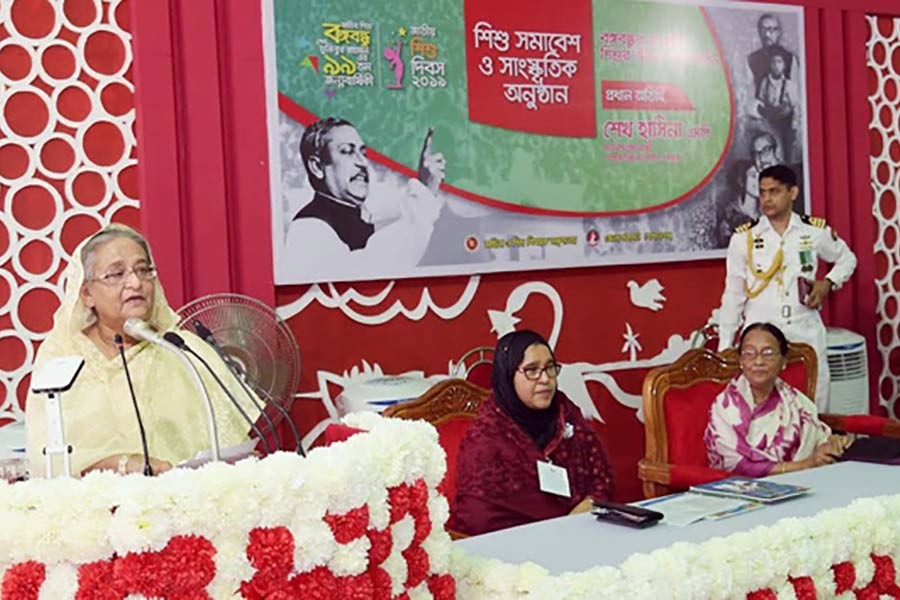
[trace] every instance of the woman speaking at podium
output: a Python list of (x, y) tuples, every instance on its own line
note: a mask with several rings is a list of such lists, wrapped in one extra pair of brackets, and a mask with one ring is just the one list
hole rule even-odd
[[(146, 240), (132, 229), (113, 223), (83, 241), (75, 251), (66, 272), (64, 299), (54, 316), (54, 326), (36, 354), (35, 371), (50, 358), (77, 355), (86, 362), (72, 388), (61, 396), (66, 443), (71, 446), (72, 472), (77, 476), (102, 469), (128, 473), (144, 471), (141, 435), (118, 343), (122, 344), (134, 392), (146, 433), (152, 473), (161, 472), (211, 446), (204, 400), (178, 357), (159, 345), (130, 338), (124, 332), (124, 324), (130, 317), (144, 320), (161, 333), (175, 328), (179, 317), (168, 305)], [(249, 426), (207, 372), (201, 374), (211, 399), (221, 446), (233, 445), (246, 439)], [(27, 449), (32, 477), (46, 476), (43, 449), (47, 444), (47, 418), (44, 398), (30, 393), (26, 407)], [(259, 411), (242, 392), (215, 351), (189, 332), (179, 331), (190, 348), (204, 358), (242, 405), (249, 417), (255, 421)]]

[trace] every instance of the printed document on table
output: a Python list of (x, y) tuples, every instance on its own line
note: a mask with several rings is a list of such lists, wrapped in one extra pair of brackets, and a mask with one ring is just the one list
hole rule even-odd
[(685, 526), (709, 517), (720, 518), (726, 514), (737, 514), (751, 508), (748, 504), (754, 509), (759, 507), (744, 500), (740, 500), (689, 493), (680, 494), (638, 503), (637, 505), (655, 510), (664, 514), (663, 523), (678, 526)]

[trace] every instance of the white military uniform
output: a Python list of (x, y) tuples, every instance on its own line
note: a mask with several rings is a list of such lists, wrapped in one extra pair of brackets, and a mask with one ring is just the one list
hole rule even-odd
[(830, 379), (826, 355), (826, 331), (818, 311), (803, 305), (798, 280), (802, 277), (814, 282), (819, 258), (834, 264), (826, 276), (837, 290), (850, 278), (858, 261), (844, 241), (820, 218), (800, 216), (792, 212), (790, 222), (781, 236), (774, 230), (768, 218), (763, 216), (756, 222), (743, 225), (735, 230), (728, 248), (726, 281), (721, 303), (719, 319), (719, 352), (730, 347), (739, 328), (756, 322), (769, 322), (780, 328), (789, 340), (808, 343), (815, 349), (818, 361), (818, 378), (815, 403), (820, 411), (827, 411)]

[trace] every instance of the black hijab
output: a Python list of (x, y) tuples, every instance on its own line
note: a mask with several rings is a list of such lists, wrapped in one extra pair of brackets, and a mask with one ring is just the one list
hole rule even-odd
[(527, 407), (519, 398), (514, 385), (514, 377), (528, 347), (534, 344), (541, 344), (549, 349), (549, 345), (543, 337), (529, 329), (509, 333), (500, 338), (495, 350), (492, 375), (493, 396), (495, 401), (513, 420), (541, 449), (556, 435), (559, 406), (556, 394), (547, 409), (538, 410)]

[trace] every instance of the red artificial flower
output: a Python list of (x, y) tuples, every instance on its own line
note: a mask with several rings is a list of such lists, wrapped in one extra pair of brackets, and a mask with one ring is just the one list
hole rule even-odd
[(426, 507), (429, 495), (427, 485), (423, 479), (419, 479), (411, 486), (410, 495), (411, 505), (414, 507)]
[(305, 600), (328, 600), (338, 597), (338, 584), (337, 579), (332, 572), (325, 567), (318, 567), (309, 572), (297, 574), (291, 581), (292, 587), (296, 598), (302, 598)]
[(368, 600), (372, 598), (374, 594), (374, 587), (372, 579), (368, 573), (364, 573), (357, 575), (337, 578), (338, 588), (338, 594), (336, 597), (342, 600)]
[(389, 557), (393, 545), (393, 541), (390, 528), (383, 530), (369, 530), (366, 534), (370, 542), (370, 548), (368, 554), (369, 564), (370, 568), (381, 564)]
[(900, 590), (896, 583), (896, 571), (894, 562), (891, 556), (879, 556), (871, 553), (871, 559), (875, 566), (875, 570), (872, 583), (876, 585), (878, 591), (883, 594), (894, 594), (895, 598)]
[(113, 565), (111, 560), (103, 560), (90, 563), (82, 564), (78, 569), (78, 588), (76, 594), (76, 600), (122, 600), (126, 596), (116, 589), (113, 574)]
[(433, 575), (428, 578), (427, 584), (430, 592), (435, 600), (454, 600), (456, 596), (455, 580), (449, 573), (442, 575)]
[(747, 594), (747, 600), (777, 600), (777, 595), (770, 589), (766, 588), (764, 589), (756, 590)]
[(371, 577), (373, 585), (373, 600), (392, 600), (392, 580), (389, 574), (382, 568), (371, 568), (368, 572)]
[(811, 577), (807, 576), (801, 577), (788, 577), (789, 582), (792, 584), (796, 597), (800, 600), (816, 600), (817, 594), (815, 584)]
[(15, 564), (8, 568), (5, 573), (0, 588), (0, 598), (14, 600), (38, 600), (41, 588), (46, 577), (46, 566), (34, 560)]
[(353, 509), (341, 515), (329, 513), (325, 515), (325, 521), (331, 528), (336, 540), (340, 544), (346, 544), (365, 535), (369, 524), (369, 512), (367, 504)]
[(403, 557), (406, 559), (408, 568), (407, 579), (405, 583), (405, 588), (413, 588), (419, 585), (427, 576), (430, 569), (428, 554), (419, 546), (411, 546), (402, 552)]
[(176, 536), (171, 538), (164, 549), (158, 552), (130, 553), (112, 560), (112, 570), (113, 584), (120, 592), (151, 597), (180, 597), (186, 594), (190, 594), (201, 597), (209, 597), (204, 590), (215, 576), (215, 565), (214, 561), (215, 549), (211, 542), (199, 536)]
[(390, 523), (393, 524), (402, 519), (410, 511), (411, 495), (411, 489), (409, 485), (405, 484), (401, 484), (388, 490), (389, 495), (390, 513)]
[(79, 566), (77, 600), (119, 600), (133, 594), (151, 597), (161, 597), (182, 600), (197, 600), (210, 598), (205, 588), (213, 580), (216, 572), (214, 558), (216, 550), (209, 540), (198, 536), (176, 536), (171, 538), (165, 548), (158, 552), (129, 553), (121, 557), (114, 556), (108, 559)]
[(415, 529), (414, 536), (411, 545), (419, 545), (427, 538), (431, 531), (432, 527), (430, 516), (426, 510), (424, 511), (415, 511), (413, 514)]
[(258, 573), (264, 573), (268, 576), (287, 579), (293, 569), (294, 545), (294, 539), (290, 530), (282, 526), (271, 528), (254, 528), (249, 535), (249, 541), (246, 552), (247, 558)]
[(294, 592), (292, 584), (288, 579), (294, 568), (294, 539), (292, 533), (285, 526), (271, 528), (254, 528), (249, 535), (249, 541), (246, 551), (247, 558), (256, 571), (250, 580), (241, 583), (240, 592), (243, 597), (252, 600), (260, 600), (278, 598), (291, 598)]
[(834, 574), (835, 588), (836, 586), (835, 594), (839, 595), (854, 588), (856, 576), (854, 565), (848, 561), (832, 565), (832, 570)]
[(879, 600), (879, 595), (874, 585), (869, 583), (865, 588), (854, 590), (857, 600)]

